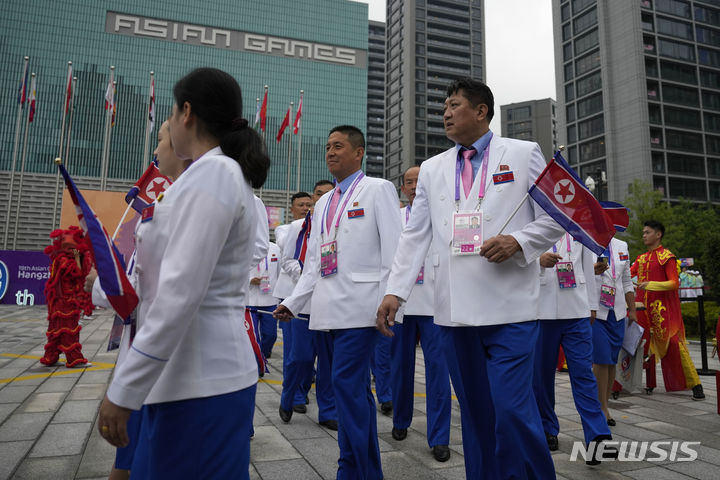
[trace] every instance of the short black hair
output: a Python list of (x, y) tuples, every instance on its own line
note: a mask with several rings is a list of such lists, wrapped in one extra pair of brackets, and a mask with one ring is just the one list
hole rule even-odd
[(306, 192), (301, 191), (296, 193), (291, 197), (291, 205), (295, 203), (293, 202), (297, 199), (302, 198), (311, 198), (311, 196), (310, 194)]
[(467, 77), (454, 80), (447, 88), (447, 96), (449, 97), (457, 93), (462, 91), (462, 95), (469, 100), (474, 107), (480, 104), (484, 104), (488, 107), (487, 116), (488, 122), (491, 121), (494, 115), (494, 97), (489, 87), (483, 82)]
[(655, 220), (649, 220), (644, 222), (644, 226), (648, 227), (652, 229), (661, 233), (661, 237), (664, 237), (665, 229), (664, 225), (660, 222)]
[(360, 129), (354, 126), (348, 125), (342, 125), (334, 127), (329, 133), (328, 135), (329, 137), (332, 133), (339, 132), (347, 136), (352, 146), (356, 148), (359, 147), (365, 148), (365, 140), (364, 135)]
[(320, 186), (325, 185), (329, 185), (333, 187), (335, 186), (333, 182), (329, 180), (323, 179), (321, 179), (316, 182), (313, 188), (313, 193), (315, 189), (316, 189)]

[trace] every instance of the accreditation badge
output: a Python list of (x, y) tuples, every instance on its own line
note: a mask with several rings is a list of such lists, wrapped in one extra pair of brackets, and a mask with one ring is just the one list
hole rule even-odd
[(267, 275), (260, 277), (260, 286), (259, 284), (260, 289), (263, 294), (269, 294), (271, 290), (270, 282), (269, 281), (269, 277)]
[(337, 241), (332, 241), (321, 245), (321, 257), (320, 264), (321, 276), (324, 277), (338, 273), (337, 272), (338, 267), (337, 256)]
[(451, 253), (456, 256), (463, 255), (479, 255), (481, 246), (483, 242), (482, 221), (483, 214), (482, 211), (461, 211), (453, 214), (453, 233), (451, 245)]
[(616, 288), (608, 285), (603, 284), (601, 287), (600, 304), (605, 307), (609, 309), (614, 309), (615, 301)]
[(419, 284), (420, 285), (424, 284), (424, 264), (421, 268), (416, 280), (415, 284)]
[(576, 288), (576, 280), (573, 266), (572, 262), (558, 262), (556, 265), (556, 269), (559, 285), (561, 289), (572, 288)]

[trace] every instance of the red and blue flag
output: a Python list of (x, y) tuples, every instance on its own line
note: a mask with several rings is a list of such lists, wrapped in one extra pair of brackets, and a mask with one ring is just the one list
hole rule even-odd
[(158, 195), (170, 186), (172, 182), (169, 178), (161, 174), (157, 164), (157, 160), (155, 157), (146, 170), (134, 186), (130, 189), (125, 198), (126, 202), (131, 205), (133, 209), (140, 213), (147, 207), (154, 202)]
[(599, 201), (605, 213), (614, 225), (616, 231), (620, 232), (624, 232), (627, 228), (629, 224), (629, 216), (627, 208), (620, 203), (607, 201)]
[(567, 163), (558, 151), (548, 164), (528, 192), (531, 197), (557, 222), (578, 241), (595, 253), (599, 255), (606, 249), (616, 231), (612, 221), (606, 214), (598, 201), (583, 183), (577, 174)]
[(311, 212), (308, 211), (296, 241), (296, 246), (293, 258), (298, 260), (302, 271), (304, 264), (308, 244), (308, 240), (311, 230)]
[(29, 73), (29, 66), (27, 62), (25, 62), (24, 72), (22, 77), (20, 87), (18, 93), (18, 99), (17, 103), (24, 106), (24, 104), (27, 98), (27, 93)]
[(138, 298), (136, 293), (129, 281), (120, 254), (92, 209), (87, 203), (79, 191), (63, 165), (58, 163), (59, 170), (63, 177), (71, 198), (74, 204), (80, 224), (91, 244), (91, 251), (102, 289), (106, 294), (110, 304), (118, 315), (123, 318), (127, 318), (133, 311), (138, 303)]

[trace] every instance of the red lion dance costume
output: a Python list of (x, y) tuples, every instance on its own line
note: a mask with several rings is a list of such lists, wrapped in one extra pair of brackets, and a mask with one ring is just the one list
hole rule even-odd
[(45, 346), (45, 355), (39, 360), (42, 364), (52, 366), (59, 360), (60, 352), (64, 352), (66, 359), (66, 367), (70, 368), (87, 364), (88, 360), (82, 354), (79, 336), (81, 328), (79, 322), (81, 314), (92, 315), (93, 307), (90, 293), (83, 292), (84, 280), (92, 266), (91, 254), (82, 230), (74, 225), (67, 230), (56, 229), (49, 236), (54, 242), (43, 251), (50, 256), (51, 262), (50, 276), (44, 290), (48, 307), (48, 329), (46, 335), (49, 341)]

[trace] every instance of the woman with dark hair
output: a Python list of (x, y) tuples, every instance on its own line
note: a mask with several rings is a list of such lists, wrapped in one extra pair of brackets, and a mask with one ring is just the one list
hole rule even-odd
[(248, 290), (246, 277), (252, 258), (257, 216), (251, 187), (263, 185), (270, 164), (261, 139), (242, 117), (242, 90), (231, 76), (217, 69), (200, 68), (183, 77), (174, 87), (175, 102), (168, 126), (175, 155), (193, 161), (182, 174), (144, 213), (136, 235), (137, 248), (136, 261), (139, 329), (123, 363), (118, 368), (100, 410), (98, 424), (102, 436), (115, 447), (127, 444), (126, 422), (131, 410), (147, 405), (131, 474), (140, 478), (249, 478), (249, 449), (258, 369), (243, 318)]

